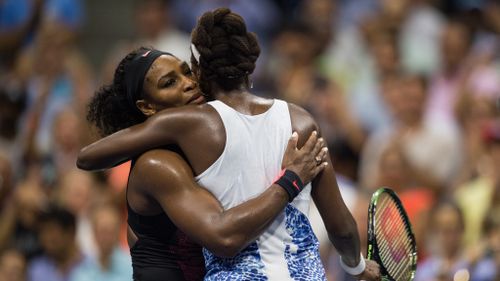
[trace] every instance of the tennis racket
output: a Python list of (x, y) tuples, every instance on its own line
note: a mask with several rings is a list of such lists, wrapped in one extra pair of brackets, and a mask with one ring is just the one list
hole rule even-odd
[(372, 196), (368, 212), (368, 249), (367, 258), (376, 261), (380, 266), (382, 280), (387, 281), (413, 281), (416, 272), (417, 254), (416, 243), (408, 217), (400, 201), (395, 192), (387, 188), (379, 188)]

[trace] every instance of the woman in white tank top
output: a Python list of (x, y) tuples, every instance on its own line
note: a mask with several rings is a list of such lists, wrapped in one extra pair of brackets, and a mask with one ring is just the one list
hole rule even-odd
[[(218, 200), (209, 192), (198, 185), (194, 180), (192, 170), (175, 148), (169, 147), (165, 149), (154, 149), (133, 158), (127, 185), (126, 196), (128, 215), (128, 240), (131, 254), (134, 280), (139, 281), (167, 280), (172, 281), (200, 281), (205, 275), (205, 268), (201, 245), (218, 255), (233, 256), (254, 240), (285, 207), (290, 197), (287, 191), (279, 185), (274, 183), (258, 196), (230, 209), (223, 209)], [(145, 100), (152, 100), (157, 109), (193, 104), (205, 103), (188, 65), (171, 54), (148, 48), (140, 48), (127, 54), (118, 65), (112, 83), (100, 88), (90, 100), (87, 118), (103, 136), (142, 122), (152, 113), (150, 106)], [(322, 143), (314, 135), (308, 140), (309, 144), (300, 150), (295, 149), (296, 136), (291, 138), (283, 162), (285, 168), (296, 173), (302, 181), (309, 182), (324, 167), (317, 164), (317, 158), (322, 160), (326, 152), (320, 151)], [(182, 79), (176, 87), (154, 88), (165, 74)]]
[[(247, 32), (243, 18), (227, 9), (222, 8), (203, 14), (192, 33), (192, 65), (203, 92), (217, 101), (206, 104), (165, 110), (151, 117), (145, 122), (107, 137), (83, 149), (79, 157), (80, 162), (95, 168), (106, 168), (153, 148), (168, 144), (177, 145), (183, 152), (200, 184), (212, 192), (226, 209), (263, 193), (262, 187), (280, 177), (280, 160), (285, 149), (288, 137), (293, 130), (300, 134), (299, 146), (306, 142), (304, 137), (319, 129), (310, 114), (300, 107), (278, 100), (260, 98), (249, 92), (248, 76), (253, 72), (260, 51), (255, 34)], [(341, 255), (345, 269), (359, 279), (370, 280), (380, 280), (379, 266), (373, 261), (365, 261), (360, 252), (360, 243), (355, 221), (342, 200), (331, 163), (328, 158), (329, 165), (318, 175), (310, 186), (295, 198), (256, 241), (231, 258), (223, 258), (205, 250), (206, 280), (325, 280), (325, 274), (319, 259), (317, 240), (312, 232), (307, 216), (308, 203), (313, 199), (323, 219), (331, 241)]]

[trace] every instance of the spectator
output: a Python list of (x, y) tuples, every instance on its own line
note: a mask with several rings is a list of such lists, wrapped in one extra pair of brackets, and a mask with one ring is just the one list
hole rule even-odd
[(269, 70), (278, 74), (272, 91), (278, 91), (277, 95), (285, 99), (303, 106), (308, 102), (313, 92), (318, 90), (318, 84), (325, 80), (318, 72), (314, 61), (318, 54), (320, 47), (316, 38), (317, 35), (311, 27), (304, 23), (297, 23), (283, 28), (279, 34), (275, 37), (271, 59), (275, 59), (271, 66), (277, 67)]
[(33, 176), (17, 184), (3, 208), (0, 214), (0, 248), (4, 248), (8, 245), (20, 251), (26, 258), (29, 262), (35, 256), (41, 253), (41, 248), (38, 236), (38, 217), (42, 209), (45, 207), (47, 200), (46, 196), (39, 182)]
[(8, 75), (12, 77), (3, 79), (2, 78), (0, 73), (0, 145), (2, 149), (9, 152), (9, 158), (14, 159), (17, 148), (16, 141), (16, 137), (18, 133), (19, 120), (25, 106), (25, 88), (19, 83), (14, 81), (13, 74)]
[(8, 249), (1, 252), (0, 255), (0, 281), (26, 281), (26, 260), (24, 256), (18, 251), (14, 249)]
[(492, 58), (479, 63), (471, 70), (465, 86), (462, 90), (456, 106), (456, 114), (463, 139), (464, 153), (464, 160), (459, 174), (456, 179), (454, 186), (460, 185), (472, 180), (480, 175), (480, 168), (489, 158), (485, 143), (483, 136), (483, 132), (488, 125), (493, 122), (499, 115), (495, 104), (497, 99), (500, 98), (500, 73), (494, 69)]
[(86, 138), (84, 129), (81, 118), (77, 113), (71, 108), (69, 109), (63, 109), (56, 114), (52, 128), (52, 150), (53, 152), (50, 158), (55, 170), (55, 173), (58, 178), (75, 167), (77, 155)]
[[(173, 9), (177, 12), (176, 20), (183, 29), (190, 31), (196, 23), (197, 18), (206, 11), (215, 9), (221, 7), (227, 7), (239, 14), (246, 20), (248, 29), (253, 31), (259, 34), (259, 42), (265, 43), (274, 30), (281, 25), (282, 21), (291, 20), (283, 17), (274, 1), (258, 0), (251, 1), (239, 0), (171, 0)], [(296, 3), (301, 1), (292, 0), (287, 2), (288, 6), (297, 6)], [(170, 50), (174, 53), (174, 50)]]
[[(82, 116), (87, 97), (90, 93), (90, 78), (85, 61), (75, 46), (74, 35), (71, 31), (53, 22), (46, 22), (41, 28), (33, 48), (26, 51), (20, 64), (23, 71), (28, 90), (27, 105), (21, 125), (19, 141), (24, 145), (24, 161), (45, 159), (53, 153), (51, 128), (55, 117), (60, 110), (71, 107)], [(48, 181), (54, 181), (55, 174), (47, 174)]]
[(4, 206), (5, 206), (7, 197), (9, 196), (13, 189), (14, 177), (13, 173), (12, 164), (10, 160), (4, 152), (0, 150), (0, 210), (3, 210)]
[(76, 242), (76, 223), (75, 216), (65, 209), (55, 206), (50, 206), (48, 210), (43, 213), (40, 218), (40, 232), (39, 232), (41, 244), (45, 254), (34, 259), (30, 264), (28, 268), (28, 281), (63, 281), (70, 280), (76, 269), (84, 260), (84, 258), (80, 251)]
[(15, 60), (17, 52), (24, 46), (38, 26), (41, 17), (43, 13), (43, 7), (44, 1), (38, 0), (8, 0), (0, 2), (0, 57), (3, 61), (0, 65), (0, 75), (5, 67), (12, 67), (12, 65)]
[(111, 205), (102, 205), (94, 208), (92, 215), (92, 220), (93, 236), (96, 242), (98, 250), (95, 259), (87, 259), (85, 263), (81, 264), (70, 281), (85, 281), (89, 280), (98, 281), (119, 281), (132, 280), (132, 269), (130, 256), (120, 248), (118, 242), (120, 227), (120, 223), (121, 217), (117, 209)]
[(488, 210), (494, 206), (500, 206), (500, 196), (498, 191), (500, 184), (500, 175), (497, 168), (500, 167), (500, 124), (494, 123), (484, 128), (483, 136), (486, 143), (486, 150), (485, 154), (488, 158), (481, 170), (482, 173), (477, 177), (459, 187), (455, 193), (456, 200), (460, 205), (464, 212), (465, 224), (465, 245), (470, 246), (476, 245), (480, 240), (481, 230), (481, 226), (487, 214)]
[(114, 48), (104, 65), (101, 73), (103, 81), (111, 81), (115, 66), (117, 65), (121, 58), (125, 56), (128, 52), (140, 46), (151, 46), (159, 50), (167, 51), (175, 54), (178, 58), (189, 62), (191, 54), (189, 50), (190, 42), (189, 34), (177, 28), (174, 21), (174, 11), (170, 0), (135, 0), (134, 12), (135, 36), (132, 40), (121, 42)]
[[(367, 193), (383, 185), (396, 189), (410, 217), (419, 247), (418, 278), (430, 271), (432, 262), (450, 260), (442, 255), (451, 242), (463, 251), (457, 259), (467, 264), (472, 281), (497, 281), (499, 262), (495, 257), (498, 231), (495, 221), (500, 203), (498, 145), (494, 123), (499, 121), (500, 69), (500, 5), (499, 1), (367, 0), (274, 0), (270, 1), (220, 0), (137, 0), (120, 2), (120, 17), (103, 12), (102, 0), (0, 0), (0, 279), (13, 280), (15, 274), (6, 277), (4, 272), (16, 271), (21, 278), (26, 268), (33, 270), (33, 258), (43, 253), (39, 240), (40, 216), (50, 198), (76, 215), (76, 246), (81, 248), (79, 256), (89, 256), (88, 271), (108, 279), (116, 272), (96, 257), (115, 257), (93, 240), (95, 236), (107, 237), (93, 227), (105, 219), (94, 221), (94, 212), (112, 220), (111, 211), (102, 211), (101, 204), (111, 201), (125, 209), (125, 190), (130, 162), (109, 172), (97, 174), (102, 182), (74, 169), (74, 157), (81, 145), (89, 143), (88, 128), (82, 123), (88, 96), (94, 91), (93, 81), (113, 78), (98, 58), (106, 55), (95, 41), (101, 34), (94, 30), (105, 24), (110, 29), (132, 23), (135, 34), (125, 42), (111, 42), (121, 31), (111, 35), (108, 41), (118, 47), (109, 50), (112, 67), (130, 49), (144, 44), (175, 53), (189, 62), (190, 55), (188, 34), (200, 12), (220, 6), (229, 6), (243, 15), (251, 31), (256, 32), (262, 44), (261, 68), (252, 77), (255, 90), (264, 95), (283, 98), (303, 105), (314, 115), (327, 139), (342, 196), (362, 227), (366, 226)], [(446, 231), (429, 217), (434, 204), (452, 196), (463, 211), (464, 233), (459, 231), (435, 247), (428, 247), (425, 232), (438, 226), (440, 234)], [(333, 280), (344, 280), (336, 271), (338, 258), (323, 246), (321, 254)], [(120, 244), (127, 249), (126, 220), (121, 219)], [(311, 209), (310, 221), (321, 225), (321, 218)], [(450, 229), (457, 219), (447, 207), (448, 220)], [(86, 9), (92, 20), (92, 25), (83, 25)], [(83, 55), (94, 55), (91, 69)], [(325, 240), (324, 233), (319, 230), (317, 238)], [(129, 260), (119, 264), (129, 269)]]
[(93, 204), (97, 197), (96, 183), (91, 174), (74, 168), (63, 174), (61, 174), (59, 182), (53, 193), (53, 196), (56, 202), (61, 206), (72, 213), (76, 219), (76, 236), (77, 242), (85, 256), (96, 257), (96, 245), (92, 233), (93, 233), (90, 216), (91, 211), (90, 206)]
[(284, 28), (274, 40), (272, 56), (274, 60), (271, 64), (270, 72), (275, 72), (279, 75), (268, 75), (275, 78), (273, 91), (286, 100), (299, 104), (309, 110), (317, 120), (327, 141), (346, 141), (356, 152), (360, 149), (365, 137), (361, 126), (348, 109), (347, 101), (339, 87), (326, 77), (320, 73), (316, 61), (323, 47), (320, 33), (312, 26), (306, 23), (298, 23)]
[(406, 71), (428, 77), (438, 71), (440, 59), (439, 43), (439, 39), (446, 21), (444, 17), (432, 4), (433, 0), (419, 0), (417, 1), (410, 1), (410, 7), (407, 16), (403, 21), (399, 38), (399, 43), (401, 50), (402, 65)]
[(461, 209), (452, 201), (442, 201), (437, 203), (430, 216), (431, 220), (428, 235), (428, 243), (423, 247), (429, 247), (430, 256), (419, 264), (415, 277), (415, 281), (443, 280), (453, 280), (454, 275), (460, 270), (467, 269), (469, 265), (465, 255), (462, 243), (464, 228), (464, 222)]
[(471, 274), (473, 281), (497, 281), (500, 277), (500, 217), (497, 215), (500, 210), (499, 206), (490, 209), (485, 219), (483, 226), (483, 231), (485, 243), (482, 254), (479, 260), (473, 268)]
[[(395, 81), (394, 91), (387, 95), (386, 100), (390, 101), (391, 107), (395, 120), (392, 126), (377, 132), (369, 138), (362, 155), (362, 163), (360, 168), (361, 182), (364, 187), (370, 187), (377, 186), (375, 180), (375, 169), (382, 153), (388, 145), (394, 142), (398, 143), (410, 167), (411, 174), (416, 184), (430, 188), (437, 192), (444, 192), (446, 187), (450, 185), (454, 176), (457, 172), (460, 159), (460, 146), (458, 137), (450, 127), (424, 119), (425, 106), (427, 97), (427, 91), (425, 78), (417, 76), (407, 76)], [(440, 155), (439, 161), (435, 160), (436, 155)]]
[(426, 112), (426, 117), (435, 122), (442, 122), (456, 126), (454, 111), (455, 104), (458, 100), (459, 92), (466, 78), (467, 70), (468, 66), (466, 60), (469, 54), (470, 47), (472, 43), (472, 35), (469, 28), (462, 22), (455, 20), (447, 23), (444, 28), (441, 38), (440, 54), (441, 62), (440, 71), (434, 74), (430, 79), (429, 97), (427, 101)]

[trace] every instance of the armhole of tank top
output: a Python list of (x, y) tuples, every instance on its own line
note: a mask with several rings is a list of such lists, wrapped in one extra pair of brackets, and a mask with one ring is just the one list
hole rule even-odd
[(276, 110), (282, 110), (284, 111), (284, 115), (287, 115), (290, 126), (291, 132), (293, 132), (293, 128), (291, 112), (289, 105), (289, 103), (283, 100), (279, 99), (274, 99), (274, 104), (277, 105), (276, 108)]
[(211, 106), (212, 106), (217, 113), (223, 126), (225, 134), (225, 139), (224, 148), (222, 152), (212, 164), (202, 172), (194, 177), (195, 181), (199, 181), (205, 175), (211, 171), (223, 158), (225, 154), (227, 149), (229, 136), (228, 131), (224, 122), (221, 112), (226, 105), (220, 101), (216, 100), (207, 103)]
[(136, 161), (136, 159), (132, 159), (131, 161), (129, 173), (127, 178), (126, 191), (125, 193), (127, 209), (131, 209), (131, 207), (129, 203), (128, 197), (129, 185), (130, 179), (132, 172), (133, 169)]
[(290, 105), (287, 101), (281, 100), (281, 101), (284, 105), (284, 107), (288, 113), (289, 123), (290, 123), (290, 127), (292, 134), (294, 131), (293, 120), (292, 115), (292, 111), (290, 107)]
[[(129, 222), (130, 215), (132, 215), (134, 220), (140, 215), (132, 208), (132, 207), (129, 202), (128, 195), (130, 178), (134, 167), (136, 162), (136, 159), (132, 159), (131, 162), (129, 173), (127, 179), (126, 191), (125, 196), (127, 208), (127, 226), (131, 231), (133, 236), (137, 239), (134, 244), (133, 246), (137, 245), (137, 243), (140, 239), (140, 238), (136, 230), (133, 229)], [(134, 247), (129, 247), (132, 248)]]

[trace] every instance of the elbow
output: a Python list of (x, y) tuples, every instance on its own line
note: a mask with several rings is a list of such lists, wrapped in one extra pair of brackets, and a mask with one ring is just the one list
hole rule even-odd
[(86, 148), (83, 148), (79, 153), (77, 159), (76, 165), (79, 169), (86, 170), (92, 170), (93, 168), (93, 167), (89, 158), (86, 154)]
[(209, 248), (210, 251), (217, 256), (225, 258), (230, 258), (234, 257), (242, 250), (245, 245), (243, 245), (243, 243), (238, 242), (238, 239), (231, 237), (226, 237), (224, 238), (218, 239), (218, 240), (213, 246)]
[(86, 160), (81, 159), (80, 156), (77, 159), (77, 160), (76, 164), (77, 168), (84, 170), (88, 170), (89, 168), (89, 166), (87, 162), (84, 161)]
[(359, 236), (357, 224), (355, 220), (351, 217), (351, 219), (347, 219), (342, 227), (337, 227), (334, 229), (328, 231), (331, 235), (332, 241), (351, 241), (359, 239)]
[(337, 241), (342, 243), (347, 241), (351, 241), (357, 238), (358, 236), (356, 232), (352, 231), (345, 230), (345, 231), (331, 235), (331, 238), (333, 239), (329, 239), (333, 242), (337, 242)]
[(89, 170), (89, 166), (85, 161), (80, 159), (81, 158), (78, 158), (76, 164), (77, 168), (84, 170)]

